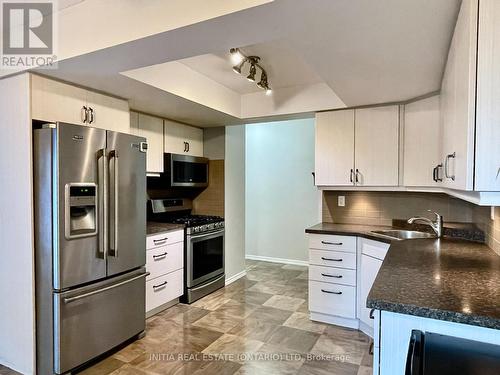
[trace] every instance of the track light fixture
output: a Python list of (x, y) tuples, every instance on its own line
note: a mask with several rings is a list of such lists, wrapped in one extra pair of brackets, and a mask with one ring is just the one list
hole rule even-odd
[(250, 66), (249, 71), (249, 75), (246, 77), (249, 81), (256, 82), (257, 67), (261, 72), (260, 79), (257, 85), (261, 89), (265, 90), (266, 95), (271, 95), (272, 91), (268, 84), (267, 73), (259, 63), (260, 57), (256, 56), (247, 56), (242, 53), (238, 48), (231, 48), (230, 51), (231, 57), (231, 61), (235, 64), (232, 69), (235, 73), (242, 74), (242, 69), (245, 63), (248, 63)]

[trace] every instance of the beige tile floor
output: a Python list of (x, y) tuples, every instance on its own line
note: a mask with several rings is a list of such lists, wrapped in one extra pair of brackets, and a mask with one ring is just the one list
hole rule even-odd
[[(372, 358), (368, 353), (370, 338), (358, 331), (310, 321), (308, 317), (307, 300), (307, 268), (303, 267), (264, 262), (247, 261), (247, 276), (212, 294), (190, 305), (179, 304), (149, 319), (145, 338), (136, 341), (83, 371), (81, 375), (121, 375), (136, 374), (140, 375), (187, 374), (294, 374), (367, 375), (372, 373), (371, 362)], [(0, 375), (10, 375), (14, 373), (0, 367)]]

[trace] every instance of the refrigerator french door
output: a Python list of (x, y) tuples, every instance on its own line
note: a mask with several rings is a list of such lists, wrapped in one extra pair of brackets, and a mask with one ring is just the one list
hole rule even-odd
[(145, 327), (145, 284), (146, 172), (145, 138), (77, 125), (56, 122), (34, 129), (33, 140), (35, 226), (35, 270), (37, 318), (37, 372), (41, 374), (63, 374), (73, 369), (144, 331)]

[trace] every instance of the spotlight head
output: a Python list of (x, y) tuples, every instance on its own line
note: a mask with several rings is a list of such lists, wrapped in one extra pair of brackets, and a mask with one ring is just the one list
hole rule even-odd
[(231, 60), (234, 65), (240, 64), (244, 59), (243, 55), (242, 54), (239, 50), (238, 48), (231, 48), (230, 51), (231, 56)]
[(268, 87), (267, 76), (266, 72), (264, 71), (262, 71), (260, 80), (257, 84), (258, 87), (262, 89), (266, 89)]
[(255, 82), (256, 67), (254, 63), (252, 63), (250, 68), (249, 75), (247, 77), (248, 80), (254, 82)]
[(245, 60), (242, 60), (240, 63), (234, 66), (233, 66), (232, 70), (236, 73), (241, 74), (241, 70), (245, 62)]

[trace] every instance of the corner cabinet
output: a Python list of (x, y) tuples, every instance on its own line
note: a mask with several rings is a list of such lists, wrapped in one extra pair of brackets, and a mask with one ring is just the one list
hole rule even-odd
[(50, 79), (33, 74), (31, 75), (32, 118), (38, 120), (52, 122), (59, 121), (82, 125), (86, 125), (107, 130), (129, 133), (130, 129), (129, 106), (127, 101)]
[(316, 186), (398, 186), (399, 180), (399, 106), (385, 106), (381, 107), (343, 110), (317, 113), (316, 120), (315, 169)]
[(131, 133), (146, 138), (148, 143), (147, 156), (146, 171), (149, 173), (163, 173), (164, 156), (163, 158), (164, 151), (163, 120), (160, 118), (136, 112), (130, 112), (130, 121)]
[(165, 119), (164, 122), (164, 151), (168, 153), (180, 154), (203, 157), (203, 130), (195, 127), (186, 125)]
[(486, 192), (500, 191), (500, 109), (498, 105), (500, 98), (500, 51), (496, 47), (500, 42), (500, 3), (496, 0), (464, 0), (461, 6), (450, 48), (441, 91), (441, 117), (443, 132), (443, 140), (444, 186), (453, 189)]

